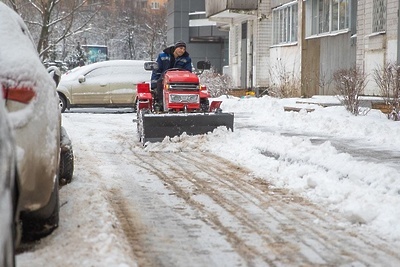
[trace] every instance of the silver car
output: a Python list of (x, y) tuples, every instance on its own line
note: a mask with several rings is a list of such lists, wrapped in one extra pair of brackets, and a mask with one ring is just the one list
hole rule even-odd
[(17, 202), (16, 197), (16, 190), (15, 185), (17, 177), (16, 176), (16, 161), (15, 144), (6, 109), (5, 108), (5, 102), (3, 96), (3, 91), (0, 84), (0, 212), (1, 216), (0, 225), (0, 266), (9, 267), (14, 266), (15, 262), (14, 236), (16, 223), (15, 221), (18, 216), (16, 214), (16, 206)]
[(1, 19), (0, 30), (0, 81), (14, 134), (17, 150), (18, 189), (19, 193), (18, 200), (18, 208), (22, 222), (23, 238), (29, 239), (37, 239), (50, 233), (58, 226), (59, 216), (59, 176), (61, 116), (58, 97), (55, 83), (48, 73), (40, 60), (27, 27), (19, 15), (0, 1), (0, 15)]
[(135, 60), (111, 60), (91, 64), (73, 69), (62, 76), (60, 83), (57, 88), (60, 100), (60, 106), (63, 113), (67, 109), (75, 107), (134, 107), (136, 96), (136, 84), (150, 80), (150, 75), (143, 67), (145, 61)]

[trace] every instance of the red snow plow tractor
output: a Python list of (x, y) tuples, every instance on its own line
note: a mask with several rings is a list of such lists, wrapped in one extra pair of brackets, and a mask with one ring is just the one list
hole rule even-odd
[[(161, 141), (167, 136), (171, 137), (178, 136), (184, 133), (191, 135), (204, 134), (212, 131), (218, 127), (223, 126), (233, 131), (233, 125), (234, 117), (233, 113), (223, 113), (220, 107), (222, 101), (213, 101), (209, 104), (209, 93), (205, 86), (200, 85), (199, 78), (196, 74), (186, 70), (180, 69), (169, 69), (163, 74), (162, 87), (162, 96), (158, 97), (159, 101), (163, 101), (161, 106), (155, 104), (154, 97), (154, 93), (150, 89), (150, 84), (146, 82), (137, 85), (137, 99), (136, 103), (137, 117), (137, 127), (140, 140), (144, 145), (147, 142), (156, 142)], [(157, 62), (146, 62), (143, 67), (147, 70), (153, 70), (157, 69)], [(203, 70), (209, 68), (209, 63), (200, 60), (197, 65), (198, 69)]]

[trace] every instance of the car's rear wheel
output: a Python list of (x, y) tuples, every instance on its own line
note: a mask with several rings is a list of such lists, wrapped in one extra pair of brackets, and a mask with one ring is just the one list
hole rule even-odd
[(29, 242), (37, 240), (48, 235), (54, 231), (58, 227), (59, 219), (59, 184), (58, 177), (55, 182), (53, 190), (48, 203), (45, 207), (33, 212), (21, 212), (22, 230), (22, 240), (25, 242)]
[(72, 180), (74, 168), (74, 159), (73, 152), (72, 148), (66, 150), (61, 152), (60, 161), (60, 167), (59, 172), (60, 182), (61, 186), (71, 182)]
[(66, 109), (67, 105), (67, 101), (65, 97), (63, 95), (59, 94), (59, 104), (61, 112), (62, 114)]

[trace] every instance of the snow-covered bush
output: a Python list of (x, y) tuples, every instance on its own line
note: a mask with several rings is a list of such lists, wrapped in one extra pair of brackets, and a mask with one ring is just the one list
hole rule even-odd
[(339, 99), (344, 106), (345, 106), (347, 110), (356, 116), (360, 114), (360, 110), (359, 105), (360, 104), (359, 97), (364, 90), (366, 86), (366, 77), (365, 73), (356, 67), (352, 67), (347, 69), (340, 69), (334, 72), (333, 77), (333, 81), (335, 82), (336, 88), (337, 93), (340, 95)]
[(280, 98), (284, 98), (295, 97), (300, 95), (301, 87), (301, 79), (296, 75), (295, 66), (291, 70), (287, 68), (288, 67), (281, 62), (283, 61), (279, 61), (268, 69), (269, 76), (271, 83), (268, 92), (269, 95)]
[(200, 83), (208, 88), (208, 90), (210, 93), (211, 97), (217, 97), (228, 93), (232, 88), (232, 80), (230, 76), (226, 74), (220, 74), (216, 71), (214, 67), (213, 67), (209, 70), (207, 70), (203, 71), (203, 73), (199, 75), (200, 79)]
[(395, 63), (388, 63), (381, 67), (374, 69), (373, 74), (374, 79), (379, 88), (386, 105), (388, 105), (393, 111), (387, 115), (389, 119), (399, 120), (398, 115), (400, 111), (400, 67)]

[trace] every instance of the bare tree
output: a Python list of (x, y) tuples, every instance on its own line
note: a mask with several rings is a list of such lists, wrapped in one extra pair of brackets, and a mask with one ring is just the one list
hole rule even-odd
[[(88, 5), (88, 0), (37, 0), (8, 0), (13, 9), (20, 14), (28, 25), (32, 34), (37, 42), (37, 50), (43, 61), (49, 57), (49, 51), (56, 45), (70, 36), (86, 30), (88, 25), (95, 15), (101, 10), (103, 2), (99, 1), (95, 7)], [(90, 8), (90, 12), (86, 12), (84, 16), (79, 16), (80, 12), (85, 8)], [(80, 17), (78, 24), (77, 22), (77, 17)]]
[(141, 18), (143, 15), (143, 11), (134, 5), (132, 3), (131, 5), (123, 7), (125, 8), (120, 7), (118, 17), (116, 21), (119, 27), (112, 44), (114, 56), (117, 58), (130, 59), (140, 59), (147, 58), (143, 49), (139, 49), (140, 45), (140, 40), (142, 33), (140, 24), (142, 20)]
[[(136, 1), (125, 1), (112, 10), (108, 16), (103, 16), (95, 21), (96, 29), (97, 34), (107, 32), (107, 41), (109, 45), (110, 57), (121, 59), (146, 59), (144, 60), (154, 59), (160, 50), (166, 46), (166, 34), (167, 28), (166, 9), (162, 6), (158, 9), (152, 9), (141, 6), (135, 5)], [(94, 36), (90, 35), (90, 38)]]
[(37, 50), (43, 61), (68, 61), (76, 52), (77, 44), (107, 45), (110, 59), (154, 59), (161, 50), (166, 47), (166, 33), (167, 29), (166, 8), (162, 6), (156, 10), (136, 5), (137, 1), (127, 1), (115, 2), (107, 0), (6, 0), (15, 11), (20, 14), (27, 24), (37, 45)]
[(147, 34), (144, 36), (147, 44), (151, 44), (147, 49), (150, 59), (153, 60), (155, 59), (162, 48), (166, 46), (166, 37), (167, 27), (166, 12), (166, 8), (162, 8), (158, 10), (149, 10), (145, 17), (144, 30)]
[(141, 7), (133, 7), (132, 11), (128, 14), (127, 19), (128, 26), (127, 29), (128, 35), (125, 36), (125, 45), (130, 52), (133, 59), (147, 59), (154, 60), (159, 52), (166, 47), (166, 36), (167, 28), (166, 7), (160, 7), (160, 9), (152, 9), (148, 8), (144, 9)]

